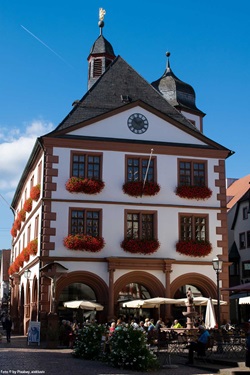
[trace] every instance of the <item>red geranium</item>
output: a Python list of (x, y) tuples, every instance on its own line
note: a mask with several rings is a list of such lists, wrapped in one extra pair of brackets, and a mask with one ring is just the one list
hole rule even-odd
[(22, 254), (18, 255), (15, 261), (16, 263), (19, 267), (23, 267), (23, 264), (24, 260), (22, 256), (20, 255)]
[(26, 218), (26, 211), (23, 209), (21, 209), (17, 216), (17, 219), (24, 222)]
[(27, 246), (27, 251), (29, 255), (36, 255), (37, 253), (38, 247), (38, 243), (37, 239), (33, 239), (35, 240), (30, 241), (28, 245)]
[(84, 179), (76, 177), (72, 177), (66, 182), (65, 186), (67, 190), (71, 193), (79, 193), (92, 194), (96, 194), (100, 192), (104, 187), (105, 185), (103, 181), (99, 180), (84, 178)]
[(30, 255), (27, 248), (28, 247), (24, 248), (22, 252), (24, 260), (24, 261), (28, 262), (30, 257)]
[(188, 256), (197, 257), (204, 257), (210, 254), (212, 250), (212, 244), (207, 241), (202, 241), (188, 240), (186, 241), (182, 240), (184, 241), (179, 241), (176, 245), (176, 251), (180, 253)]
[(40, 184), (36, 184), (38, 185), (32, 187), (30, 192), (30, 196), (32, 200), (37, 201), (38, 201), (38, 200), (40, 196)]
[(155, 252), (156, 252), (160, 245), (159, 241), (156, 239), (146, 240), (148, 239), (139, 239), (127, 238), (122, 241), (122, 242), (120, 246), (125, 250), (123, 251), (129, 252), (135, 254), (137, 253), (142, 254), (151, 254)]
[(24, 203), (23, 208), (25, 212), (31, 212), (32, 208), (32, 198), (28, 198)]
[(71, 250), (80, 250), (94, 252), (99, 252), (105, 245), (104, 239), (101, 237), (95, 237), (88, 235), (81, 234), (77, 234), (75, 235), (70, 235), (64, 238), (63, 242), (64, 246)]
[(13, 225), (10, 232), (12, 236), (12, 237), (16, 237), (17, 235), (17, 229), (13, 226), (15, 225)]
[(155, 182), (145, 182), (145, 184), (141, 181), (129, 181), (124, 184), (122, 188), (124, 193), (135, 197), (146, 195), (147, 196), (153, 196), (157, 194), (160, 190), (160, 186)]
[(8, 274), (11, 275), (15, 272), (14, 265), (13, 264), (11, 265), (10, 266), (8, 270)]
[(20, 230), (21, 226), (21, 221), (18, 217), (14, 222), (13, 227), (15, 230)]
[(175, 189), (175, 194), (182, 198), (193, 199), (200, 200), (204, 200), (210, 198), (212, 195), (212, 190), (205, 186), (197, 186), (187, 185), (183, 185), (181, 186), (177, 186), (176, 191)]

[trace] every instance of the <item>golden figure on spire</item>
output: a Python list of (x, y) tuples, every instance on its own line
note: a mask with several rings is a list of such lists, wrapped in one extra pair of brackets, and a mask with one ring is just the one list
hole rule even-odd
[(103, 8), (99, 8), (99, 20), (102, 21), (104, 20), (104, 15), (105, 17), (106, 12)]

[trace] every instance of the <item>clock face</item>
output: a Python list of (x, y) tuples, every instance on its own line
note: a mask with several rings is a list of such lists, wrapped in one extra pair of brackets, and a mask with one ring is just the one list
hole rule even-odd
[(139, 113), (133, 113), (128, 119), (127, 124), (130, 130), (135, 133), (137, 134), (141, 134), (145, 132), (148, 128), (149, 124), (147, 118), (143, 115)]

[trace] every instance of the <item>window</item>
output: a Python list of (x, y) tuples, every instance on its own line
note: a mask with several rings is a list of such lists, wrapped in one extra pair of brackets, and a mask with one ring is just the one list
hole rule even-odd
[(100, 218), (101, 214), (99, 210), (84, 210), (72, 209), (70, 213), (71, 217), (70, 218), (70, 233), (74, 235), (77, 234), (83, 234), (90, 235), (95, 237), (99, 237), (100, 235)]
[(149, 182), (154, 182), (156, 179), (155, 172), (155, 168), (156, 158), (151, 158), (150, 162), (148, 156), (146, 157), (141, 157), (137, 158), (131, 157), (126, 157), (126, 180), (127, 182), (138, 181), (144, 181), (146, 176), (146, 181)]
[(197, 215), (186, 215), (181, 214), (180, 217), (180, 240), (183, 241), (193, 240), (202, 241), (208, 241), (208, 231), (207, 227), (208, 223), (208, 218), (207, 216)]
[(240, 233), (239, 236), (239, 248), (242, 249), (246, 248), (246, 246), (245, 233)]
[(37, 180), (38, 184), (41, 184), (42, 176), (42, 163), (41, 161), (38, 165), (38, 171)]
[(248, 207), (243, 207), (242, 213), (243, 215), (243, 220), (247, 220), (248, 218)]
[(85, 178), (100, 180), (101, 178), (101, 162), (102, 158), (101, 155), (93, 154), (75, 154), (75, 152), (72, 156), (72, 171), (71, 175), (74, 177)]
[(250, 262), (248, 261), (244, 262), (242, 264), (242, 277), (245, 278), (250, 277)]
[(31, 178), (30, 183), (30, 188), (31, 190), (34, 185), (34, 174)]
[(154, 212), (136, 212), (132, 211), (134, 212), (126, 212), (125, 216), (126, 224), (126, 238), (141, 239), (147, 239), (147, 240), (156, 238), (156, 213)]
[(35, 223), (34, 234), (34, 238), (38, 238), (38, 234), (39, 230), (38, 232), (39, 226), (39, 216), (38, 214), (35, 218)]
[(247, 248), (250, 248), (250, 231), (247, 231)]
[(179, 185), (181, 186), (185, 185), (186, 186), (205, 186), (207, 185), (206, 180), (207, 182), (206, 167), (206, 162), (196, 161), (191, 161), (179, 160)]

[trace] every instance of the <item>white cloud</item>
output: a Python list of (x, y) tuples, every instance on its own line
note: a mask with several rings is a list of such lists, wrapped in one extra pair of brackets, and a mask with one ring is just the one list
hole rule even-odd
[(25, 125), (24, 129), (14, 128), (10, 130), (0, 126), (0, 161), (1, 159), (0, 168), (0, 193), (7, 197), (13, 196), (13, 193), (18, 183), (24, 168), (27, 162), (37, 138), (51, 131), (54, 127), (52, 123), (45, 122), (41, 120), (36, 120), (31, 123)]

